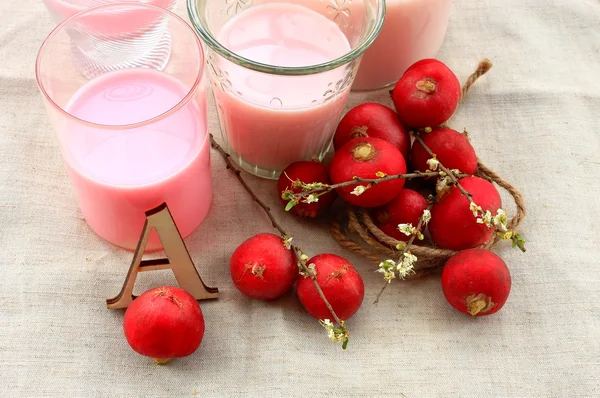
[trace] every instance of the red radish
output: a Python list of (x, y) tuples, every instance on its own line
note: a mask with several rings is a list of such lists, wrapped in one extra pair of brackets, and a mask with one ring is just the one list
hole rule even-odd
[(127, 309), (124, 318), (124, 330), (127, 341), (133, 350), (142, 355), (154, 358), (157, 363), (163, 364), (172, 358), (185, 357), (195, 352), (202, 341), (205, 329), (205, 325), (203, 315), (198, 303), (191, 294), (182, 289), (175, 287), (163, 286), (145, 292), (135, 299)]
[[(286, 200), (281, 197), (284, 191), (289, 190), (295, 193), (304, 191), (298, 187), (294, 187), (294, 182), (299, 180), (304, 183), (319, 183), (330, 184), (327, 166), (315, 161), (299, 161), (288, 166), (281, 174), (278, 181), (277, 187), (281, 200), (287, 204), (290, 200)], [(300, 216), (313, 218), (323, 211), (330, 207), (335, 200), (337, 196), (334, 191), (332, 191), (319, 197), (317, 202), (308, 203), (300, 202), (290, 210)]]
[(290, 289), (298, 277), (298, 268), (295, 256), (291, 249), (286, 248), (281, 237), (270, 233), (261, 233), (246, 240), (233, 252), (230, 262), (230, 269), (232, 280), (241, 293), (250, 298), (262, 300), (271, 300), (280, 297)]
[[(339, 256), (332, 254), (320, 254), (307, 261), (307, 265), (315, 264), (316, 280), (337, 316), (342, 320), (346, 320), (353, 316), (361, 306), (364, 296), (364, 284), (360, 275), (349, 261)], [(319, 295), (310, 277), (304, 276), (298, 280), (297, 287), (298, 296), (302, 304), (311, 316), (321, 320), (333, 318), (325, 303)]]
[(494, 253), (486, 249), (470, 249), (458, 253), (449, 259), (444, 266), (441, 278), (442, 288), (447, 301), (456, 309), (462, 313), (474, 316), (482, 316), (494, 314), (502, 308), (509, 296), (511, 285), (511, 278), (508, 268), (502, 259)]
[[(443, 249), (462, 250), (470, 248), (486, 243), (492, 236), (495, 229), (484, 224), (477, 223), (476, 218), (470, 208), (470, 201), (462, 194), (457, 187), (453, 187), (448, 194), (443, 197), (440, 202), (435, 204), (431, 210), (431, 220), (428, 225), (429, 231), (433, 242)], [(462, 187), (468, 192), (472, 194), (473, 201), (485, 211), (489, 210), (494, 216), (501, 205), (501, 198), (493, 184), (479, 177), (466, 177), (458, 180)]]
[[(406, 173), (406, 164), (404, 158), (398, 149), (388, 142), (378, 138), (358, 138), (348, 142), (335, 153), (330, 166), (330, 177), (333, 184), (352, 181), (355, 176), (368, 179), (378, 178), (378, 173), (389, 175), (402, 174)], [(356, 195), (352, 192), (360, 186), (367, 187), (368, 183), (355, 184), (342, 188), (338, 188), (337, 192), (344, 201), (357, 206), (370, 208), (377, 207), (389, 202), (401, 192), (405, 179), (395, 179), (380, 183), (367, 189), (362, 194)]]
[(376, 103), (364, 103), (352, 109), (343, 117), (338, 126), (333, 141), (334, 147), (337, 152), (343, 145), (354, 138), (365, 137), (373, 137), (383, 139), (389, 142), (397, 148), (403, 155), (405, 159), (408, 157), (410, 148), (410, 137), (408, 131), (400, 122), (396, 113), (391, 109), (383, 105)]
[(424, 59), (410, 66), (396, 84), (392, 92), (392, 99), (401, 122), (405, 125), (415, 128), (434, 127), (442, 124), (450, 118), (456, 109), (461, 95), (461, 87), (457, 77), (444, 63), (435, 59)]
[[(448, 169), (457, 169), (464, 173), (473, 174), (477, 171), (477, 156), (467, 137), (463, 134), (449, 128), (435, 128), (430, 132), (421, 137), (426, 146), (435, 154), (437, 159)], [(415, 170), (424, 171), (429, 169), (427, 162), (431, 157), (421, 144), (416, 141), (411, 150), (411, 162)]]
[(373, 214), (376, 225), (386, 234), (398, 240), (406, 241), (411, 237), (399, 231), (398, 224), (411, 224), (416, 227), (423, 212), (427, 207), (427, 203), (424, 197), (417, 192), (409, 189), (403, 189), (397, 197), (390, 202), (380, 208), (374, 209)]

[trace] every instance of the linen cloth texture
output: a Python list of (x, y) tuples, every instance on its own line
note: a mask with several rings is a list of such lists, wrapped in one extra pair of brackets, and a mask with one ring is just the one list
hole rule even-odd
[[(206, 337), (197, 353), (162, 367), (130, 350), (122, 331), (123, 312), (107, 310), (103, 301), (119, 292), (133, 254), (105, 243), (93, 233), (82, 218), (34, 79), (34, 62), (40, 44), (54, 26), (41, 0), (9, 0), (0, 2), (0, 250), (0, 389), (2, 397), (239, 397), (397, 396), (402, 397), (588, 397), (600, 395), (600, 280), (598, 249), (600, 245), (600, 119), (600, 3), (596, 0), (455, 0), (447, 38), (439, 56), (464, 81), (480, 59), (490, 57), (495, 67), (474, 86), (450, 124), (459, 131), (466, 127), (480, 158), (521, 190), (528, 204), (528, 215), (520, 229), (528, 244), (526, 255), (504, 243), (496, 249), (512, 270), (513, 288), (505, 307), (493, 316), (473, 319), (456, 312), (444, 301), (438, 276), (390, 286), (377, 306), (371, 304), (383, 280), (372, 264), (341, 249), (329, 235), (325, 226), (299, 220), (283, 213), (276, 196), (274, 182), (249, 177), (250, 183), (275, 211), (277, 217), (309, 254), (328, 252), (346, 256), (360, 271), (367, 285), (363, 308), (348, 323), (352, 335), (347, 351), (329, 342), (322, 327), (303, 310), (294, 292), (270, 304), (244, 299), (234, 286), (228, 271), (230, 254), (244, 240), (260, 232), (273, 232), (268, 220), (233, 177), (218, 154), (212, 153), (212, 172), (216, 196), (207, 220), (186, 242), (206, 285), (218, 286), (222, 294), (217, 301), (201, 303), (206, 322)], [(175, 281), (169, 270), (140, 275), (135, 292)], [(392, 106), (386, 89), (377, 92), (352, 94), (347, 109), (367, 100)], [(211, 99), (209, 130), (218, 136), (219, 126)], [(185, 17), (183, 0), (176, 11)]]

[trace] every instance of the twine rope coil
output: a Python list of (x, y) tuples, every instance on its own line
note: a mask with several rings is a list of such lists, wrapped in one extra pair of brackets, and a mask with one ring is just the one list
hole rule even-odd
[[(378, 264), (385, 259), (391, 258), (397, 260), (400, 252), (393, 249), (399, 244), (406, 244), (387, 235), (376, 226), (368, 211), (364, 208), (348, 207), (346, 212), (347, 218), (347, 225), (344, 229), (338, 219), (332, 225), (330, 232), (333, 237), (341, 246), (362, 256)], [(506, 225), (511, 229), (515, 230), (526, 216), (526, 209), (523, 197), (519, 190), (479, 160), (476, 176), (487, 179), (507, 191), (515, 202), (516, 208), (516, 213)], [(456, 251), (439, 248), (431, 245), (413, 244), (410, 250), (418, 259), (414, 269), (419, 275), (424, 271), (432, 271), (442, 266), (445, 261), (454, 255)], [(479, 247), (492, 248), (502, 239), (495, 235), (486, 244)], [(358, 243), (353, 235), (357, 235), (363, 242)]]

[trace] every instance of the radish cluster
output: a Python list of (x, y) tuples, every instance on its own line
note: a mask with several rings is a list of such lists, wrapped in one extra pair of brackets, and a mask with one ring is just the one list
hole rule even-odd
[[(390, 92), (395, 110), (380, 104), (365, 103), (350, 110), (339, 123), (333, 141), (335, 153), (329, 165), (307, 161), (296, 162), (288, 166), (277, 181), (278, 194), (288, 210), (300, 217), (314, 218), (327, 212), (338, 197), (349, 205), (369, 209), (376, 225), (386, 234), (400, 241), (409, 241), (404, 225), (417, 226), (431, 205), (427, 234), (434, 246), (458, 252), (445, 263), (441, 278), (443, 293), (449, 304), (461, 313), (476, 317), (493, 314), (502, 308), (510, 292), (512, 278), (504, 261), (491, 251), (480, 247), (493, 237), (495, 228), (483, 222), (483, 214), (502, 216), (500, 195), (492, 183), (475, 175), (478, 165), (477, 156), (466, 135), (444, 125), (456, 110), (461, 96), (461, 85), (454, 73), (443, 63), (434, 59), (425, 59), (411, 65)], [(359, 310), (364, 298), (364, 283), (359, 273), (349, 261), (335, 254), (320, 254), (308, 259), (286, 238), (263, 232), (240, 243), (230, 258), (229, 269), (233, 283), (244, 296), (257, 300), (276, 300), (296, 286), (297, 298), (310, 315), (330, 325), (329, 319), (348, 320)], [(202, 311), (193, 296), (180, 288), (164, 286), (145, 292), (134, 300), (125, 313), (124, 332), (129, 345), (138, 353), (153, 358), (159, 363), (189, 355), (197, 350), (203, 339), (205, 327)], [(436, 184), (431, 178), (409, 181), (394, 176), (412, 172), (436, 171), (441, 162), (447, 169), (466, 174), (458, 181), (469, 197), (453, 184), (443, 184), (447, 177), (439, 176)], [(412, 140), (409, 131), (417, 131), (419, 140)], [(424, 233), (409, 233), (424, 240)], [(430, 206), (426, 197), (436, 197)], [(297, 196), (310, 190), (310, 196)], [(338, 185), (333, 192), (330, 185)]]
[[(473, 211), (471, 201), (477, 205), (482, 215), (489, 211), (494, 216), (502, 206), (498, 190), (492, 183), (475, 175), (478, 167), (477, 155), (466, 134), (452, 129), (444, 125), (454, 113), (461, 97), (461, 87), (457, 77), (444, 63), (435, 59), (425, 59), (411, 65), (390, 93), (395, 110), (381, 104), (365, 103), (350, 110), (340, 121), (333, 140), (335, 152), (329, 166), (313, 162), (298, 162), (291, 165), (283, 172), (278, 182), (278, 193), (289, 209), (291, 199), (295, 199), (291, 210), (297, 215), (312, 218), (324, 213), (335, 201), (335, 195), (350, 205), (369, 209), (374, 222), (386, 234), (398, 240), (407, 241), (409, 236), (398, 228), (402, 223), (416, 226), (429, 204), (425, 197), (433, 198), (430, 213), (432, 218), (424, 232), (434, 246), (460, 252), (449, 261), (442, 279), (444, 293), (450, 304), (463, 313), (480, 316), (494, 313), (502, 307), (510, 290), (510, 275), (502, 260), (488, 250), (476, 249), (493, 238), (495, 228), (481, 222)], [(392, 178), (374, 183), (361, 181), (351, 184), (357, 178), (369, 180), (413, 172), (441, 171), (437, 166), (440, 162), (448, 169), (466, 175), (459, 180), (460, 185), (471, 194), (470, 200), (448, 179), (433, 177), (406, 182), (400, 178)], [(314, 196), (310, 200), (298, 201), (293, 195), (320, 185), (344, 184), (334, 191)], [(411, 131), (417, 132), (424, 145), (409, 135)]]

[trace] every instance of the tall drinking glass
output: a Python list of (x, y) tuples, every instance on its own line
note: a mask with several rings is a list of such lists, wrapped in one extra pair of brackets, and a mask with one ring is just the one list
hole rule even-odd
[(244, 169), (258, 176), (276, 179), (282, 170), (292, 162), (316, 158), (321, 160), (327, 152), (357, 70), (362, 54), (375, 39), (381, 29), (385, 13), (384, 0), (187, 0), (188, 11), (193, 25), (207, 46), (207, 60), (224, 143), (235, 162)]
[[(119, 12), (115, 12), (108, 24), (102, 25), (106, 20), (102, 18), (88, 19), (86, 23), (94, 26), (97, 38), (102, 40), (104, 44), (104, 53), (95, 53), (88, 51), (85, 45), (89, 39), (82, 30), (89, 30), (92, 26), (83, 26), (73, 25), (69, 27), (68, 32), (72, 38), (71, 47), (77, 67), (86, 77), (92, 78), (111, 69), (129, 67), (149, 67), (155, 69), (162, 69), (168, 61), (171, 49), (171, 39), (167, 26), (167, 20), (158, 18), (149, 21), (146, 11), (139, 9), (124, 9)], [(177, 5), (177, 0), (43, 0), (54, 21), (58, 24), (79, 12), (88, 9), (104, 5), (120, 3), (136, 3), (153, 5), (173, 11)], [(112, 41), (119, 41), (118, 45), (113, 48), (109, 48)], [(129, 45), (124, 44), (129, 39)]]
[[(122, 3), (102, 6), (80, 12), (62, 22), (46, 39), (39, 52), (36, 65), (37, 82), (58, 140), (83, 215), (92, 229), (105, 240), (127, 249), (135, 249), (145, 221), (145, 211), (166, 202), (182, 235), (186, 237), (198, 227), (209, 210), (212, 194), (207, 127), (206, 86), (203, 78), (204, 58), (201, 44), (193, 30), (180, 18), (167, 10), (150, 5)], [(163, 21), (173, 41), (170, 61), (164, 70), (148, 67), (126, 67), (103, 72), (90, 79), (80, 73), (71, 51), (73, 29), (78, 31), (77, 42), (99, 61), (123, 50), (120, 46), (132, 48), (125, 26), (120, 26), (124, 33), (122, 42), (113, 38), (107, 43), (104, 39), (105, 28), (124, 13), (137, 15), (144, 21)], [(162, 247), (157, 234), (153, 231), (146, 250), (157, 250)]]

